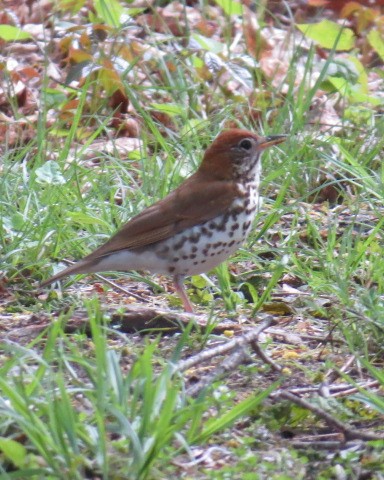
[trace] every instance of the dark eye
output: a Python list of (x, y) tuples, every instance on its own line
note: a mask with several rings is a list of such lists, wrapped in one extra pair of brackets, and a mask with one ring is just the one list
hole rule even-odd
[(244, 139), (240, 141), (239, 146), (241, 148), (245, 150), (250, 150), (252, 147), (252, 142), (248, 139)]

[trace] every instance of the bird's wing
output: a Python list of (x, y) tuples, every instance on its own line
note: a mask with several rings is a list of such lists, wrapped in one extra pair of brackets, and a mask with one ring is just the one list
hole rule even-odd
[(133, 218), (127, 223), (109, 240), (83, 259), (86, 260), (93, 260), (124, 249), (131, 249), (143, 247), (165, 239), (185, 229), (205, 222), (225, 212), (230, 206), (236, 197), (242, 196), (236, 183), (232, 181), (205, 181), (196, 173), (165, 198), (155, 203)]
[(44, 287), (68, 275), (96, 271), (94, 267), (102, 257), (126, 249), (131, 249), (143, 247), (165, 239), (185, 229), (205, 222), (225, 212), (231, 205), (236, 198), (244, 194), (235, 182), (225, 181), (206, 181), (197, 172), (169, 195), (146, 209), (127, 223), (113, 236), (107, 242), (79, 261), (45, 281), (41, 283), (40, 287)]

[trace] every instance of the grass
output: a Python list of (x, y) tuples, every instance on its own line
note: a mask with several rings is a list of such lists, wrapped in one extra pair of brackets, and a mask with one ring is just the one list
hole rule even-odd
[[(270, 83), (267, 94), (260, 70), (253, 80), (261, 98), (256, 106), (240, 92), (229, 91), (211, 79), (204, 81), (196, 74), (199, 57), (192, 49), (168, 62), (169, 50), (153, 36), (151, 42), (163, 54), (137, 63), (124, 77), (128, 100), (141, 124), (142, 150), (121, 159), (119, 154), (100, 153), (93, 161), (86, 158), (85, 151), (98, 137), (111, 137), (110, 121), (113, 113), (101, 96), (99, 83), (88, 81), (74, 94), (78, 103), (69, 123), (59, 118), (52, 128), (45, 123), (52, 105), (43, 102), (34, 138), (27, 143), (5, 148), (0, 179), (0, 240), (3, 252), (1, 269), (8, 282), (9, 295), (0, 308), (18, 326), (18, 315), (58, 314), (49, 328), (27, 344), (1, 339), (0, 376), (0, 478), (82, 478), (122, 479), (127, 478), (255, 478), (311, 478), (336, 478), (342, 469), (352, 479), (358, 470), (359, 455), (352, 450), (339, 453), (296, 449), (281, 440), (280, 431), (312, 432), (320, 423), (297, 406), (262, 404), (276, 378), (267, 368), (252, 362), (213, 385), (195, 399), (186, 394), (188, 380), (195, 373), (181, 374), (174, 369), (178, 360), (203, 349), (218, 337), (187, 329), (173, 337), (123, 335), (110, 328), (102, 299), (109, 300), (108, 293), (88, 298), (76, 288), (50, 293), (36, 293), (36, 284), (50, 275), (62, 259), (79, 259), (109, 237), (120, 225), (174, 188), (196, 168), (204, 149), (224, 126), (231, 124), (271, 133), (291, 133), (288, 143), (265, 154), (262, 190), (264, 201), (250, 239), (230, 262), (209, 275), (214, 287), (203, 277), (192, 278), (187, 285), (193, 300), (214, 324), (222, 314), (257, 319), (267, 305), (284, 301), (294, 313), (291, 320), (299, 332), (332, 333), (340, 343), (326, 347), (325, 360), (311, 351), (311, 344), (276, 347), (275, 356), (292, 372), (282, 379), (282, 385), (319, 382), (330, 368), (339, 370), (352, 354), (366, 378), (375, 378), (382, 387), (383, 304), (382, 215), (384, 170), (381, 161), (383, 120), (354, 105), (346, 107), (341, 131), (324, 131), (307, 121), (315, 97), (328, 70), (325, 62), (314, 85), (310, 85), (315, 51), (311, 49), (304, 66), (300, 63), (300, 44), (282, 83), (288, 86), (285, 96)], [(360, 386), (357, 372), (339, 373), (348, 382), (358, 386), (358, 395), (336, 401), (346, 420), (363, 424), (368, 419), (379, 423), (383, 413), (382, 398), (377, 391)], [(78, 309), (86, 311), (91, 333), (65, 333), (65, 324)], [(382, 476), (380, 443), (358, 450), (366, 459), (369, 471)], [(162, 123), (150, 108), (155, 103), (179, 106), (178, 112)], [(335, 187), (339, 193), (338, 204), (315, 203), (326, 187)], [(117, 278), (145, 281), (152, 292), (158, 277), (121, 275)], [(286, 284), (299, 292), (291, 303), (283, 289)], [(161, 304), (174, 304), (173, 298), (155, 290)], [(300, 85), (295, 84), (297, 68), (304, 68), (305, 76)], [(361, 122), (356, 129), (349, 119), (352, 114)], [(198, 456), (199, 449), (208, 455), (206, 462)], [(213, 452), (216, 447), (220, 453), (217, 463)], [(61, 113), (62, 104), (53, 105)], [(138, 82), (145, 73), (146, 83)], [(271, 338), (266, 347), (274, 348)]]
[[(178, 452), (190, 449), (189, 445), (205, 443), (214, 434), (230, 426), (235, 420), (256, 408), (267, 395), (271, 388), (257, 395), (252, 395), (236, 405), (231, 405), (231, 396), (226, 400), (222, 394), (220, 408), (227, 407), (218, 417), (203, 422), (203, 417), (208, 408), (215, 408), (210, 397), (204, 394), (194, 399), (186, 396), (183, 379), (174, 368), (190, 332), (186, 330), (178, 340), (168, 362), (156, 356), (159, 340), (148, 341), (136, 359), (124, 360), (124, 352), (129, 349), (125, 339), (120, 339), (106, 328), (98, 302), (94, 300), (87, 304), (91, 333), (90, 338), (77, 335), (74, 339), (65, 335), (63, 331), (64, 318), (59, 319), (34, 343), (36, 347), (44, 337), (44, 349), (40, 352), (14, 344), (7, 344), (1, 369), (0, 390), (3, 396), (0, 405), (1, 430), (8, 436), (9, 449), (3, 449), (2, 478), (84, 478), (90, 475), (106, 478), (125, 478), (128, 471), (130, 478), (149, 478), (149, 472), (171, 461)], [(26, 437), (28, 447), (18, 440), (20, 434)], [(111, 334), (117, 345), (110, 347)], [(8, 467), (18, 467), (16, 475)], [(16, 429), (19, 433), (14, 437), (10, 432)]]

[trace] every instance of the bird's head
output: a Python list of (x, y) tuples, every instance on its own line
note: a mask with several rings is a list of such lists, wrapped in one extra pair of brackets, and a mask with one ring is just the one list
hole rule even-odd
[(259, 163), (262, 152), (267, 148), (271, 146), (276, 145), (286, 140), (286, 135), (276, 135), (260, 136), (252, 132), (241, 129), (231, 129), (220, 133), (204, 154), (203, 160), (199, 168), (199, 172), (212, 177), (225, 180), (236, 180), (242, 177), (252, 177), (260, 168)]

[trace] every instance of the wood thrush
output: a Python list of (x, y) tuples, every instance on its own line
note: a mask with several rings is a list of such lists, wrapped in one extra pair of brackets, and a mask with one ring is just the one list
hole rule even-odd
[(248, 236), (258, 205), (261, 165), (260, 158), (263, 151), (268, 147), (281, 143), (286, 139), (286, 135), (259, 136), (249, 131), (240, 129), (231, 129), (220, 133), (207, 150), (197, 171), (163, 199), (155, 203), (133, 218), (105, 243), (81, 260), (60, 272), (41, 284), (42, 288), (68, 275), (112, 271), (146, 270), (152, 273), (168, 274), (172, 276), (176, 290), (181, 298), (185, 311), (194, 312), (183, 284), (184, 277), (208, 272), (235, 252)]

